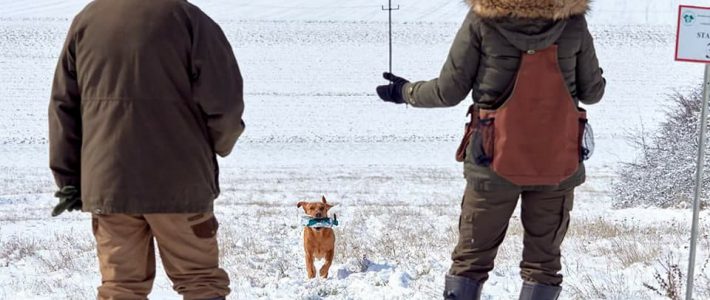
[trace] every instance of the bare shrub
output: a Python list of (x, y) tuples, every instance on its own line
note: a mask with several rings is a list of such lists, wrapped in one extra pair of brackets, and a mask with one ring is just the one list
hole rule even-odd
[(668, 254), (664, 259), (658, 261), (661, 268), (654, 273), (655, 285), (643, 283), (643, 286), (661, 296), (667, 297), (672, 300), (680, 300), (683, 294), (682, 290), (684, 286), (684, 275), (680, 268), (676, 258), (672, 254)]
[[(696, 164), (696, 156), (699, 143), (699, 130), (698, 126), (700, 109), (702, 102), (702, 88), (698, 88), (687, 94), (676, 93), (670, 96), (671, 108), (666, 113), (666, 118), (657, 131), (650, 134), (643, 129), (629, 134), (629, 142), (641, 152), (634, 162), (623, 164), (618, 173), (618, 180), (614, 181), (612, 185), (615, 206), (622, 208), (644, 206), (654, 206), (663, 208), (674, 207), (687, 207), (691, 202), (695, 176)], [(703, 187), (710, 185), (710, 173), (706, 173), (702, 183)], [(706, 156), (705, 166), (710, 165), (710, 156)], [(704, 198), (706, 199), (710, 191), (705, 188)]]

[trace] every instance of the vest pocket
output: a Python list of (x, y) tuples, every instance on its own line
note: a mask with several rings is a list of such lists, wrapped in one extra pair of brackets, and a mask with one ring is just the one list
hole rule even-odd
[(485, 119), (480, 119), (473, 134), (472, 141), (472, 158), (477, 165), (486, 167), (490, 166), (493, 160), (495, 137), (495, 132), (494, 128), (495, 118), (487, 118)]

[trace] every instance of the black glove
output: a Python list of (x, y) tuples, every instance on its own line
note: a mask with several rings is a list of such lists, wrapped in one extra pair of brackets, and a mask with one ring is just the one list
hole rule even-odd
[(79, 189), (73, 186), (65, 186), (60, 189), (60, 191), (56, 192), (54, 196), (60, 200), (58, 204), (54, 208), (51, 215), (55, 217), (67, 210), (70, 211), (78, 210), (79, 212), (82, 208), (82, 202), (80, 198), (80, 193)]
[(399, 104), (405, 103), (403, 95), (403, 89), (405, 84), (410, 82), (403, 78), (397, 76), (393, 74), (385, 72), (383, 75), (384, 79), (389, 80), (391, 83), (388, 85), (384, 85), (378, 86), (376, 90), (378, 95), (381, 99), (385, 101), (394, 103)]

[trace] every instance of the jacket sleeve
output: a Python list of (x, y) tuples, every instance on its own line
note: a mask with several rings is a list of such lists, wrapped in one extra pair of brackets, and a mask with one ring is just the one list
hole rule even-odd
[(223, 157), (231, 153), (236, 142), (245, 129), (245, 125), (242, 119), (244, 109), (243, 94), (243, 82), (237, 62), (232, 49), (222, 30), (213, 20), (201, 13), (194, 22), (191, 58), (191, 67), (193, 86), (193, 97), (203, 114), (214, 152)]
[(577, 97), (583, 104), (594, 104), (599, 102), (602, 98), (605, 91), (606, 81), (603, 77), (603, 72), (599, 65), (594, 46), (593, 38), (587, 27), (586, 20), (583, 20), (584, 26), (583, 38), (580, 52), (577, 56), (576, 81), (577, 91)]
[(79, 188), (81, 180), (80, 176), (82, 136), (81, 103), (81, 96), (78, 84), (75, 60), (76, 46), (74, 36), (75, 28), (75, 22), (70, 28), (65, 42), (60, 54), (53, 81), (49, 106), (48, 117), (49, 126), (50, 168), (53, 173), (56, 183), (60, 188), (69, 185)]
[(473, 86), (478, 69), (480, 57), (480, 36), (475, 27), (477, 16), (471, 11), (467, 16), (463, 24), (459, 30), (451, 47), (446, 61), (438, 78), (428, 81), (423, 81), (406, 84), (402, 91), (406, 101), (414, 107), (448, 107), (457, 105), (468, 95)]

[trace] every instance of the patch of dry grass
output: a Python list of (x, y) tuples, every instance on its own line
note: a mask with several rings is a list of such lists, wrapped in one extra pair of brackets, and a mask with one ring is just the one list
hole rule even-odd
[(83, 274), (87, 272), (98, 272), (98, 268), (95, 264), (95, 250), (93, 238), (86, 234), (78, 234), (70, 230), (66, 232), (56, 233), (45, 236), (29, 236), (11, 235), (0, 240), (0, 267), (6, 268), (17, 265), (32, 266), (35, 272), (25, 273), (18, 277), (11, 277), (9, 282), (4, 282), (4, 288), (20, 291), (25, 291), (39, 295), (49, 295), (58, 293), (68, 293), (70, 299), (89, 299), (95, 297), (94, 286), (87, 287), (87, 283), (70, 279), (71, 274)]
[(25, 237), (11, 236), (8, 238), (0, 240), (0, 262), (4, 262), (6, 266), (13, 262), (19, 261), (34, 255), (41, 246), (40, 241), (33, 237)]

